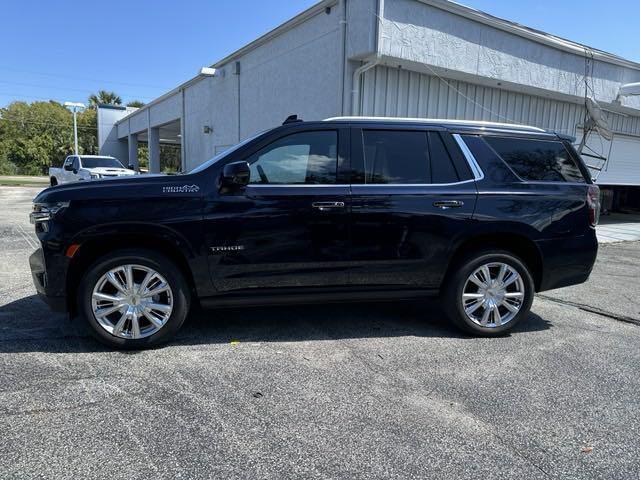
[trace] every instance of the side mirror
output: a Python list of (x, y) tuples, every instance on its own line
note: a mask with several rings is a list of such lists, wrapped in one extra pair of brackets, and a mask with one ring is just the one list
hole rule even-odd
[(73, 169), (73, 173), (76, 174), (78, 173), (78, 170), (77, 169)]
[(133, 164), (128, 164), (128, 167), (126, 167), (130, 170), (134, 170), (135, 172), (135, 168)]
[(237, 190), (248, 185), (250, 178), (250, 169), (249, 165), (245, 160), (228, 164), (224, 168), (221, 177), (221, 189), (228, 191)]
[(64, 170), (68, 171), (72, 171), (73, 170), (73, 166), (69, 164), (65, 165), (64, 166)]

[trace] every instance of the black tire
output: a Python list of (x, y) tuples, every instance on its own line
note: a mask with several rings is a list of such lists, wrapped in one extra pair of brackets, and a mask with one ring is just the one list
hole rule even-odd
[(58, 184), (58, 182), (56, 178), (55, 177), (51, 177), (50, 180), (50, 185), (53, 186), (57, 186)]
[[(85, 319), (93, 336), (99, 341), (104, 344), (117, 349), (142, 349), (152, 347), (167, 341), (182, 327), (190, 308), (190, 289), (182, 273), (174, 263), (163, 256), (151, 250), (137, 249), (124, 249), (113, 252), (98, 259), (88, 268), (79, 285), (77, 302), (80, 315)], [(173, 308), (167, 321), (157, 332), (147, 337), (135, 339), (119, 337), (111, 334), (100, 325), (93, 312), (92, 303), (92, 296), (93, 290), (100, 278), (111, 269), (128, 264), (139, 265), (150, 268), (162, 275), (171, 288)]]
[[(452, 322), (463, 331), (479, 336), (498, 336), (511, 330), (529, 313), (535, 291), (533, 279), (525, 263), (515, 255), (507, 251), (499, 250), (483, 250), (471, 253), (452, 265), (443, 286), (442, 298), (442, 308)], [(471, 320), (465, 312), (462, 296), (465, 285), (469, 277), (480, 267), (490, 263), (504, 263), (516, 270), (522, 279), (524, 287), (524, 297), (518, 313), (506, 323), (498, 326), (483, 326)]]

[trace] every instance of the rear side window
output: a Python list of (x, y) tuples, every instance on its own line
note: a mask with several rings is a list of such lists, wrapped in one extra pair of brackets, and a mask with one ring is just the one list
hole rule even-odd
[(364, 130), (363, 135), (365, 166), (365, 184), (419, 184), (430, 183), (430, 175), (428, 161), (428, 147), (426, 134), (422, 131), (398, 131)]
[(446, 183), (453, 183), (458, 181), (459, 179), (458, 175), (443, 141), (439, 133), (437, 132), (428, 132), (431, 173), (432, 179), (431, 183), (439, 184)]
[(576, 182), (586, 183), (578, 166), (561, 141), (555, 141), (502, 137), (487, 136), (483, 138), (512, 169), (523, 180), (531, 181)]
[(365, 184), (441, 184), (458, 182), (462, 178), (468, 178), (468, 171), (458, 172), (459, 167), (454, 164), (442, 136), (439, 132), (388, 130), (363, 130), (364, 167)]

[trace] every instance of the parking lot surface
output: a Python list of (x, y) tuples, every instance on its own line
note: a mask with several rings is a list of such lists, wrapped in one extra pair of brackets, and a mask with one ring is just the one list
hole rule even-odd
[(0, 186), (0, 478), (108, 478), (112, 479), (213, 478), (399, 478), (628, 479), (640, 477), (640, 347), (640, 242), (627, 242), (603, 245), (592, 277), (587, 284), (537, 295), (530, 317), (509, 336), (495, 339), (467, 338), (448, 324), (433, 302), (381, 304), (333, 305), (214, 310), (192, 316), (175, 341), (157, 350), (124, 353), (107, 350), (89, 338), (81, 323), (51, 312), (34, 294), (27, 259), (38, 243), (27, 218), (36, 188)]
[(614, 213), (600, 218), (600, 224), (597, 229), (598, 242), (603, 243), (610, 243), (624, 241), (635, 241), (640, 240), (640, 215), (636, 214), (620, 214)]

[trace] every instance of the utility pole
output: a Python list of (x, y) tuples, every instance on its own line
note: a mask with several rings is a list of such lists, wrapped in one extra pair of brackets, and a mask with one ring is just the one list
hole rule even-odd
[(77, 114), (78, 110), (82, 111), (86, 108), (83, 103), (73, 102), (65, 102), (64, 105), (66, 108), (71, 109), (73, 113), (74, 135), (75, 155), (79, 154), (78, 146), (77, 123)]

